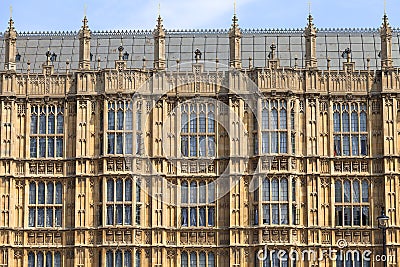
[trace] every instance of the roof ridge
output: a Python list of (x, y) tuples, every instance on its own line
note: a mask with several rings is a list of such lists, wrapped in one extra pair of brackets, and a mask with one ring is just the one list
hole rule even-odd
[[(267, 34), (271, 33), (276, 34), (282, 34), (301, 33), (305, 30), (301, 28), (244, 28), (246, 29), (241, 29), (242, 33), (247, 34)], [(212, 28), (208, 29), (167, 29), (166, 32), (173, 35), (176, 34), (227, 34), (230, 29), (223, 29)], [(123, 30), (94, 30), (91, 32), (95, 35), (122, 35), (126, 34), (149, 35), (153, 33), (153, 30), (143, 29), (138, 29), (130, 30), (127, 29)], [(380, 28), (317, 28), (317, 32), (330, 33), (371, 33), (378, 32)], [(20, 36), (66, 36), (77, 35), (79, 31), (24, 31), (16, 33)], [(393, 32), (400, 32), (400, 28), (393, 28)], [(4, 32), (0, 32), (0, 36), (4, 36)]]

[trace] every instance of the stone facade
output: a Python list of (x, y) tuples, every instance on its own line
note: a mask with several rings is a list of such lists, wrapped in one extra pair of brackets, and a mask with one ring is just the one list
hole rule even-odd
[[(400, 75), (392, 56), (392, 30), (385, 15), (380, 31), (380, 47), (374, 48), (382, 65), (370, 66), (371, 58), (364, 58), (366, 68), (355, 65), (350, 48), (343, 51), (344, 62), (340, 68), (332, 68), (329, 56), (324, 67), (318, 65), (318, 34), (310, 14), (299, 51), (292, 66), (281, 65), (278, 43), (261, 43), (270, 49), (264, 66), (254, 64), (258, 58), (249, 58), (246, 68), (242, 62), (242, 34), (236, 15), (227, 36), (229, 59), (226, 63), (215, 57), (212, 62), (205, 62), (201, 46), (191, 62), (182, 62), (177, 58), (175, 67), (167, 66), (166, 43), (175, 33), (164, 30), (159, 16), (152, 38), (154, 68), (146, 67), (146, 58), (140, 59), (142, 68), (127, 67), (129, 55), (120, 34), (115, 33), (109, 40), (120, 42), (109, 53), (118, 54), (114, 67), (102, 67), (103, 60), (91, 48), (94, 36), (85, 17), (79, 33), (75, 36), (80, 48), (72, 53), (79, 56), (77, 67), (71, 69), (69, 60), (62, 61), (65, 67), (54, 69), (63, 56), (52, 51), (58, 48), (51, 45), (52, 35), (16, 34), (12, 18), (3, 37), (4, 70), (0, 71), (0, 266), (263, 266), (256, 252), (267, 246), (269, 251), (277, 250), (316, 251), (316, 258), (283, 261), (273, 253), (264, 266), (343, 266), (324, 252), (329, 249), (371, 251), (373, 256), (382, 254), (382, 235), (375, 220), (383, 206), (390, 219), (387, 240), (388, 266), (397, 266), (400, 261), (399, 234), (400, 217), (396, 210), (399, 199), (400, 145)], [(18, 43), (20, 37), (50, 41), (48, 53), (34, 57), (36, 62), (24, 61), (23, 69), (18, 67), (24, 59)], [(372, 257), (369, 266), (382, 266)], [(290, 35), (289, 29), (278, 34)], [(39, 73), (36, 66), (43, 59)], [(337, 31), (341, 38), (348, 33)]]

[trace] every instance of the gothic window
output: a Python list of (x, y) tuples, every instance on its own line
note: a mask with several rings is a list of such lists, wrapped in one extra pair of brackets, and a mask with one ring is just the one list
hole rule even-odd
[(211, 227), (215, 225), (215, 186), (213, 182), (198, 181), (193, 181), (189, 183), (186, 181), (182, 181), (181, 188), (181, 225), (185, 227)]
[(30, 135), (30, 158), (46, 158), (63, 157), (63, 145), (64, 123), (64, 109), (62, 106), (52, 105), (31, 105), (31, 112)]
[(185, 157), (215, 157), (215, 105), (212, 103), (186, 103), (181, 105), (181, 154)]
[(61, 182), (56, 182), (50, 181), (46, 182), (30, 182), (29, 186), (28, 221), (28, 227), (62, 227), (62, 186)]
[(354, 250), (350, 251), (346, 251), (340, 252), (337, 254), (336, 261), (336, 266), (339, 267), (370, 267), (371, 265), (371, 259), (368, 257), (364, 256), (362, 251)]
[[(258, 225), (260, 221), (262, 224), (271, 225), (285, 225), (289, 224), (289, 214), (288, 179), (283, 177), (284, 178), (269, 178), (267, 177), (261, 180), (261, 186), (260, 190), (255, 190), (254, 195), (254, 200), (256, 204), (254, 207), (254, 224)], [(261, 206), (261, 214), (258, 210), (258, 204), (262, 205)], [(258, 195), (261, 194), (261, 197)]]
[(141, 267), (141, 253), (138, 251), (136, 251), (135, 267)]
[(140, 224), (140, 213), (141, 207), (140, 184), (138, 180), (136, 181), (135, 188), (135, 196), (137, 201), (133, 202), (133, 180), (130, 178), (120, 178), (116, 179), (110, 178), (106, 180), (106, 188), (107, 192), (106, 201), (106, 225), (132, 225), (133, 213), (134, 208), (135, 220), (136, 224)]
[(29, 252), (28, 255), (28, 267), (45, 267), (49, 266), (54, 267), (61, 267), (61, 254), (60, 252), (56, 252), (50, 251), (45, 252), (39, 251), (41, 252)]
[(118, 250), (114, 251), (109, 249), (106, 253), (106, 267), (132, 267), (132, 256), (130, 251), (128, 250), (122, 251), (124, 250)]
[(370, 225), (369, 218), (370, 209), (369, 205), (369, 182), (366, 180), (353, 180), (351, 181), (346, 179), (345, 181), (340, 180), (336, 180), (335, 185), (335, 206), (336, 226), (366, 226)]
[(333, 108), (334, 143), (334, 156), (366, 156), (368, 152), (367, 113), (367, 106), (365, 102), (358, 103), (352, 102), (354, 103), (334, 103)]
[[(285, 251), (285, 252), (278, 255), (279, 252), (280, 254), (280, 250), (275, 250), (271, 251), (265, 251), (266, 255), (261, 254), (262, 266), (265, 267), (288, 267), (289, 265), (289, 256), (288, 252)], [(256, 252), (256, 259), (258, 255)]]
[(207, 252), (198, 252), (200, 253), (192, 252), (188, 253), (186, 252), (182, 252), (181, 255), (181, 267), (215, 267), (215, 257), (213, 252), (205, 253)]
[(288, 153), (288, 143), (287, 108), (287, 104), (286, 100), (273, 100), (263, 99), (262, 102), (261, 112), (262, 116), (261, 131), (262, 153), (265, 154), (284, 153)]
[[(143, 151), (142, 116), (141, 105), (140, 101), (136, 102), (136, 111), (135, 109), (136, 116), (134, 121), (134, 110), (133, 101), (129, 100), (121, 100), (117, 101), (108, 101), (108, 113), (107, 144), (107, 154), (132, 154), (135, 152), (137, 155), (141, 155)], [(134, 152), (134, 138), (135, 136), (135, 146), (136, 148)], [(136, 127), (134, 129), (134, 122)]]

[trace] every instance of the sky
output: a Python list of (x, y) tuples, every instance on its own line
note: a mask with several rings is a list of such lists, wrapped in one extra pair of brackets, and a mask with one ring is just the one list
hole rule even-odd
[[(5, 31), (10, 14), (10, 6), (12, 6), (12, 14), (17, 32), (54, 31), (78, 31), (85, 13), (89, 21), (90, 30), (131, 30), (154, 29), (159, 10), (164, 22), (165, 29), (226, 29), (230, 27), (234, 6), (234, 0), (83, 0), (0, 0), (0, 31)], [(239, 24), (242, 29), (305, 28), (309, 9), (309, 0), (236, 0), (236, 12), (239, 19)], [(311, 4), (311, 10), (316, 28), (376, 28), (380, 26), (384, 12), (385, 0), (313, 0)], [(395, 28), (400, 27), (400, 0), (386, 0), (386, 11), (391, 25)]]

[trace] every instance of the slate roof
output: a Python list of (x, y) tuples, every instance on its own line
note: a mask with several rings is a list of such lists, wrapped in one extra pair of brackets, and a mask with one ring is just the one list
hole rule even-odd
[[(346, 47), (352, 50), (352, 60), (356, 65), (356, 69), (366, 69), (368, 56), (371, 60), (370, 65), (372, 69), (378, 69), (380, 65), (379, 55), (380, 49), (380, 38), (378, 29), (319, 29), (317, 33), (317, 45), (318, 67), (326, 70), (327, 58), (331, 58), (331, 69), (341, 69), (345, 59), (341, 56)], [(252, 57), (254, 67), (262, 67), (266, 66), (271, 43), (275, 43), (277, 47), (276, 54), (280, 60), (280, 65), (286, 67), (294, 67), (296, 55), (299, 68), (303, 66), (305, 54), (305, 39), (303, 35), (303, 29), (291, 30), (284, 29), (278, 30), (261, 30), (242, 30), (242, 65), (246, 68), (249, 64), (248, 58)], [(55, 71), (64, 72), (66, 68), (66, 61), (70, 61), (70, 69), (78, 69), (79, 45), (78, 32), (58, 33), (18, 33), (17, 42), (17, 50), (21, 56), (21, 61), (17, 63), (17, 71), (26, 71), (28, 59), (31, 64), (31, 72), (41, 72), (41, 67), (46, 58), (45, 53), (49, 50), (57, 54), (57, 60), (54, 64)], [(142, 58), (146, 57), (146, 64), (149, 69), (153, 66), (153, 57), (154, 43), (152, 31), (126, 31), (118, 32), (99, 31), (92, 32), (91, 47), (93, 58), (91, 65), (92, 69), (97, 69), (97, 59), (101, 58), (101, 68), (114, 68), (114, 62), (118, 57), (118, 48), (121, 43), (130, 55), (127, 64), (128, 68), (141, 68), (143, 63)], [(174, 67), (178, 58), (182, 63), (194, 59), (194, 52), (197, 48), (201, 50), (203, 54), (201, 61), (215, 61), (217, 56), (221, 64), (228, 64), (229, 50), (228, 30), (166, 30), (166, 47), (167, 67)], [(396, 28), (393, 32), (393, 54), (394, 66), (400, 66), (400, 30)], [(5, 50), (4, 35), (0, 34), (0, 70), (4, 65), (4, 56)]]

